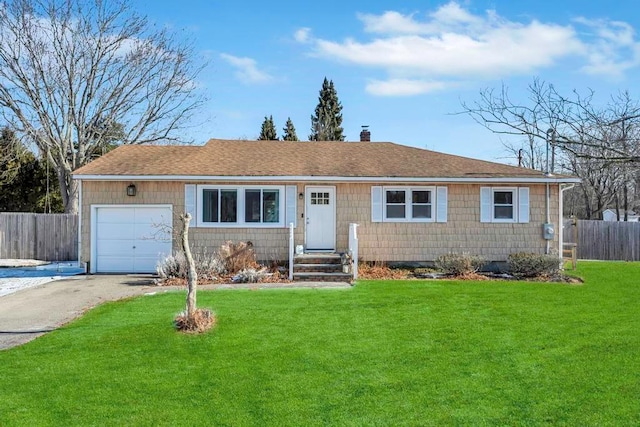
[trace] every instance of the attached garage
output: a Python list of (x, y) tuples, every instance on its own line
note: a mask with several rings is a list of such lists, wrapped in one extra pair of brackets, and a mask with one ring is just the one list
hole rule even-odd
[(91, 210), (92, 216), (92, 240), (91, 273), (155, 273), (157, 261), (162, 257), (172, 252), (172, 207), (168, 205), (137, 205), (133, 206), (113, 205), (93, 206)]

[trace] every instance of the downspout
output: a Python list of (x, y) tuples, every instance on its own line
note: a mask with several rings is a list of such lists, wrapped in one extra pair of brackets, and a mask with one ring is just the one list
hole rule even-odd
[[(546, 199), (547, 211), (544, 222), (546, 228), (546, 224), (549, 224), (549, 220), (551, 219), (551, 192), (549, 188), (549, 179), (551, 176), (551, 172), (549, 172), (549, 141), (550, 137), (552, 138), (555, 131), (552, 127), (547, 130), (546, 148), (547, 146), (547, 157), (546, 161), (544, 174), (547, 178), (547, 195)], [(545, 237), (546, 241), (546, 248), (544, 253), (548, 255), (551, 248), (551, 241)]]
[[(546, 215), (545, 224), (549, 224), (550, 222), (550, 184), (547, 180), (546, 187)], [(545, 254), (550, 254), (550, 251), (551, 241), (547, 239), (546, 242), (546, 249)]]
[(564, 237), (563, 236), (564, 226), (563, 207), (563, 203), (564, 197), (563, 195), (564, 191), (569, 190), (575, 187), (575, 184), (560, 184), (559, 199), (559, 222), (560, 226), (559, 237), (559, 253), (561, 260), (563, 256)]
[[(548, 128), (546, 136), (546, 155), (545, 176), (547, 177), (546, 188), (546, 209), (545, 226), (550, 223), (550, 186), (549, 179), (552, 175), (550, 171), (549, 164), (549, 140), (554, 137), (555, 132), (555, 128)], [(550, 239), (546, 239), (546, 245), (545, 254), (549, 255), (550, 253), (551, 242)]]
[[(78, 254), (77, 258), (78, 266), (82, 266), (82, 206), (83, 208), (82, 201), (82, 180), (78, 180), (78, 189), (77, 187), (78, 195), (78, 233), (77, 240), (78, 250)], [(86, 265), (85, 267), (85, 274), (86, 272)]]

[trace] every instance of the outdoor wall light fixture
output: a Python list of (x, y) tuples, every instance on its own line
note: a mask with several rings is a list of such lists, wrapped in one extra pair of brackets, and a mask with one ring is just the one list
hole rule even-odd
[(299, 193), (298, 197), (301, 201), (304, 197), (304, 194), (302, 192), (300, 193)]
[(131, 184), (126, 188), (126, 192), (128, 196), (135, 196), (136, 194), (136, 188), (135, 184)]

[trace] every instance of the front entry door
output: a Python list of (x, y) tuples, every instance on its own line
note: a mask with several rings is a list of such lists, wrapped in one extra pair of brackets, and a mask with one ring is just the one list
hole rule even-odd
[(305, 191), (306, 195), (305, 200), (305, 224), (306, 248), (310, 251), (334, 251), (336, 239), (336, 202), (335, 197), (336, 191), (334, 186), (307, 186)]

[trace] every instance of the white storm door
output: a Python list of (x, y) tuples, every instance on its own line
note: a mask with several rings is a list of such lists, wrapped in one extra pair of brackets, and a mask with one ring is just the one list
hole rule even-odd
[(306, 249), (310, 251), (332, 251), (336, 249), (335, 245), (336, 239), (336, 189), (332, 186), (307, 186), (305, 190), (305, 237)]
[(142, 206), (103, 206), (95, 207), (93, 211), (95, 234), (95, 255), (92, 271), (106, 273), (155, 273), (157, 261), (163, 256), (170, 254), (172, 246), (171, 235), (172, 207)]

